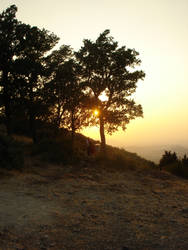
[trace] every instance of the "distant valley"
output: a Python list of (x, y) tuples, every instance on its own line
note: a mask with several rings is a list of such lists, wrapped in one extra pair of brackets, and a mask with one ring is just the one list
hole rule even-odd
[(137, 153), (139, 156), (144, 157), (144, 158), (155, 162), (155, 163), (159, 163), (160, 160), (165, 151), (169, 151), (176, 152), (178, 157), (183, 157), (184, 154), (188, 155), (188, 146), (187, 148), (179, 145), (158, 145), (156, 146), (133, 146), (125, 147), (125, 150), (131, 152)]

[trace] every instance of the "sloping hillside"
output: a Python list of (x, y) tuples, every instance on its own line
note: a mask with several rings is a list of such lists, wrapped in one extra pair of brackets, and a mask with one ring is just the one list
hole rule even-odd
[(30, 250), (43, 249), (84, 249), (103, 250), (111, 249), (115, 250), (122, 249), (187, 249), (188, 243), (188, 181), (155, 169), (143, 168), (129, 168), (125, 171), (115, 171), (104, 168), (89, 159), (80, 165), (55, 165), (43, 163), (36, 158), (26, 157), (25, 168), (22, 172), (13, 171), (7, 172), (1, 169), (0, 190), (0, 249), (26, 249)]

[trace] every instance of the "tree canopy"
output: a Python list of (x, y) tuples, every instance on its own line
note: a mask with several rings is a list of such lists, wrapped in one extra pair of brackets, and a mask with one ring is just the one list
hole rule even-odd
[[(126, 48), (125, 46), (119, 47), (117, 42), (110, 35), (110, 31), (106, 30), (100, 34), (96, 41), (85, 39), (82, 46), (79, 51), (75, 52), (67, 45), (62, 45), (56, 50), (52, 50), (59, 40), (56, 35), (44, 29), (40, 29), (21, 22), (16, 19), (17, 6), (12, 5), (0, 14), (0, 103), (1, 107), (0, 112), (2, 119), (6, 126), (8, 135), (12, 133), (14, 129), (14, 123), (21, 117), (30, 124), (29, 129), (32, 135), (33, 141), (37, 142), (37, 123), (40, 121), (45, 121), (52, 124), (58, 128), (66, 128), (72, 132), (72, 140), (74, 140), (74, 133), (81, 128), (90, 124), (99, 124), (100, 128), (101, 144), (103, 150), (105, 150), (106, 141), (105, 138), (105, 132), (111, 134), (121, 128), (125, 130), (128, 123), (133, 119), (143, 115), (143, 111), (141, 105), (135, 103), (131, 96), (136, 90), (138, 81), (144, 79), (145, 75), (144, 71), (137, 69), (142, 61), (138, 58), (139, 53), (133, 49)], [(94, 109), (98, 110), (98, 115), (94, 116), (91, 115)]]
[[(105, 148), (105, 137), (104, 130), (111, 134), (120, 127), (124, 130), (131, 119), (142, 115), (143, 113), (141, 105), (137, 105), (134, 100), (129, 98), (136, 90), (138, 80), (143, 79), (145, 75), (143, 71), (134, 69), (142, 62), (138, 58), (139, 53), (132, 49), (126, 49), (126, 46), (118, 47), (118, 43), (109, 35), (110, 31), (106, 30), (98, 36), (95, 42), (88, 40), (84, 40), (84, 44), (76, 55), (77, 59), (82, 67), (82, 76), (83, 86), (90, 91), (91, 97), (94, 101), (94, 105), (99, 111), (100, 134), (101, 136), (102, 147)], [(100, 99), (101, 94), (105, 94), (106, 100), (104, 101)]]
[(17, 6), (12, 5), (0, 15), (0, 35), (1, 33), (0, 46), (1, 50), (0, 57), (0, 65), (1, 79), (0, 83), (1, 87), (1, 98), (4, 109), (7, 130), (8, 134), (12, 134), (12, 122), (15, 109), (14, 103), (20, 101), (25, 108), (30, 120), (30, 129), (34, 140), (36, 139), (35, 130), (36, 111), (39, 112), (39, 105), (41, 102), (38, 91), (40, 87), (39, 80), (45, 73), (44, 64), (44, 59), (45, 53), (52, 49), (59, 39), (56, 35), (45, 30), (22, 23), (16, 19)]

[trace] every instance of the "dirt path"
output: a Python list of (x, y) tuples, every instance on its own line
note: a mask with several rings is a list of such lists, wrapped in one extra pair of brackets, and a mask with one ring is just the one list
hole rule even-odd
[(8, 177), (2, 177), (0, 180), (0, 249), (26, 249), (30, 250), (39, 249), (54, 249), (58, 250), (71, 249), (89, 249), (104, 250), (111, 249), (115, 250), (126, 249), (188, 249), (188, 181), (176, 177), (169, 174), (152, 171), (143, 170), (137, 171), (129, 171), (126, 173), (108, 173), (96, 170), (95, 168), (85, 168), (77, 172), (65, 171), (66, 169), (61, 167), (45, 166), (45, 170), (35, 166), (25, 173), (14, 173)]

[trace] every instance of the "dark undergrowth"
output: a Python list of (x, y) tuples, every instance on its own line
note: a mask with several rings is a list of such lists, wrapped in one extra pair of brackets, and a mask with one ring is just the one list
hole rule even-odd
[(146, 160), (133, 153), (130, 153), (122, 149), (110, 146), (107, 146), (105, 154), (100, 152), (99, 142), (97, 142), (91, 139), (92, 143), (95, 144), (95, 153), (89, 157), (87, 154), (87, 148), (86, 137), (80, 134), (76, 134), (75, 139), (74, 145), (72, 148), (71, 137), (70, 133), (64, 130), (60, 131), (57, 133), (53, 133), (43, 132), (39, 138), (38, 142), (35, 144), (33, 144), (31, 138), (27, 136), (18, 135), (14, 135), (13, 138), (8, 137), (5, 135), (1, 135), (0, 139), (1, 141), (0, 153), (1, 161), (1, 168), (12, 169), (24, 169), (24, 158), (28, 156), (31, 158), (36, 158), (41, 162), (41, 166), (44, 162), (53, 164), (70, 165), (80, 168), (80, 166), (91, 165), (97, 168), (97, 167), (102, 168), (106, 170), (113, 171), (118, 171), (135, 170), (141, 168), (153, 167), (154, 163)]
[(15, 135), (11, 137), (6, 136), (5, 133), (0, 132), (0, 168), (10, 170), (14, 169), (19, 170), (24, 169), (24, 159), (29, 156), (31, 159), (37, 158), (40, 163), (39, 165), (43, 166), (44, 162), (52, 164), (60, 164), (61, 166), (68, 165), (74, 166), (74, 169), (86, 166), (90, 166), (112, 172), (119, 171), (124, 172), (130, 170), (138, 170), (143, 169), (147, 170), (160, 168), (173, 174), (184, 178), (188, 178), (187, 158), (185, 156), (181, 161), (168, 152), (164, 155), (159, 166), (155, 165), (154, 163), (143, 158), (134, 153), (127, 152), (126, 150), (107, 145), (105, 154), (100, 152), (99, 142), (90, 139), (97, 146), (94, 154), (90, 156), (87, 155), (87, 150), (86, 137), (80, 134), (76, 134), (75, 138), (74, 147), (72, 147), (70, 132), (61, 129), (58, 133), (49, 133), (45, 131), (41, 134), (37, 143), (33, 145), (31, 137), (20, 135)]
[(188, 158), (185, 154), (183, 158), (179, 158), (176, 153), (177, 152), (165, 151), (160, 160), (159, 166), (161, 170), (163, 169), (173, 174), (174, 175), (188, 179)]

